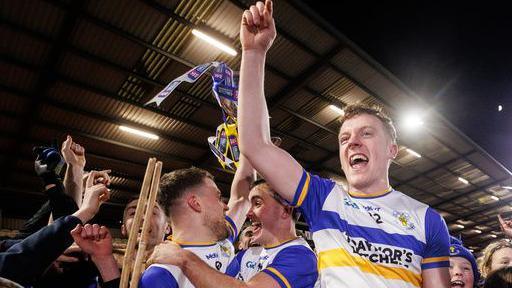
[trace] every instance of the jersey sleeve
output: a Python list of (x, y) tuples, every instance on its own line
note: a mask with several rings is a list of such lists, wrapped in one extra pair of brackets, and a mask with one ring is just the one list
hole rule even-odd
[(449, 267), (449, 244), (450, 246), (448, 229), (444, 220), (436, 211), (429, 207), (426, 213), (425, 225), (426, 241), (426, 246), (423, 255), (423, 259), (421, 265), (422, 269), (427, 269), (445, 267)]
[(232, 243), (234, 243), (236, 240), (238, 236), (238, 230), (235, 223), (234, 222), (229, 216), (225, 216), (226, 224), (228, 228), (229, 231), (229, 235), (227, 239)]
[(336, 183), (331, 180), (322, 178), (316, 175), (313, 175), (304, 170), (302, 176), (295, 193), (293, 200), (290, 205), (297, 207), (299, 207), (300, 211), (304, 214), (309, 225), (312, 226), (311, 221), (317, 218), (316, 217), (321, 210), (324, 202), (332, 189), (333, 189)]
[(318, 278), (317, 261), (316, 255), (309, 249), (303, 246), (292, 246), (284, 249), (279, 252), (274, 259), (274, 261), (262, 271), (277, 281), (282, 288), (299, 287), (313, 287)]
[(179, 287), (177, 282), (173, 275), (169, 271), (164, 268), (156, 266), (150, 266), (143, 274), (139, 282), (138, 288), (177, 288)]

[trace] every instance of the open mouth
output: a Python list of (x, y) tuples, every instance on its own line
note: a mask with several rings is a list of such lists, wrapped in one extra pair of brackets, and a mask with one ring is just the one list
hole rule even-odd
[(465, 283), (463, 281), (459, 280), (453, 280), (455, 281), (451, 281), (451, 286), (449, 287), (457, 287), (461, 288), (465, 287)]
[(359, 153), (351, 156), (349, 160), (350, 167), (354, 169), (357, 169), (365, 167), (369, 161), (368, 157), (365, 155), (361, 153)]

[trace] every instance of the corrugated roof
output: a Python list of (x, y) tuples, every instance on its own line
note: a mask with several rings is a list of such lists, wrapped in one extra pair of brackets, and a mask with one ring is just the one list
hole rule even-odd
[[(115, 186), (111, 205), (105, 207), (103, 220), (117, 219), (124, 200), (138, 191), (148, 157), (155, 156), (164, 160), (165, 171), (193, 165), (209, 168), (218, 179), (222, 189), (227, 192), (232, 174), (221, 172), (206, 143), (222, 120), (220, 110), (212, 96), (210, 76), (205, 76), (193, 84), (183, 84), (159, 107), (143, 105), (169, 82), (195, 65), (211, 61), (225, 61), (235, 71), (239, 69), (240, 55), (232, 57), (190, 35), (193, 27), (205, 28), (239, 51), (239, 18), (249, 1), (200, 1), (86, 1), (86, 7), (80, 7), (81, 2), (5, 1), (0, 4), (0, 17), (6, 25), (0, 27), (1, 44), (0, 115), (0, 160), (4, 166), (14, 167), (15, 182), (6, 177), (8, 185), (0, 195), (1, 203), (9, 203), (22, 197), (28, 197), (27, 190), (36, 187), (31, 151), (32, 146), (63, 139), (66, 134), (71, 134), (86, 147), (88, 169), (113, 168)], [(476, 247), (488, 240), (482, 235), (472, 235), (471, 229), (482, 226), (483, 234), (497, 231), (497, 224), (491, 220), (498, 211), (512, 214), (507, 201), (512, 200), (502, 186), (512, 185), (511, 173), (438, 114), (391, 75), (357, 47), (330, 29), (314, 15), (291, 2), (275, 3), (275, 12), (279, 35), (269, 53), (266, 65), (265, 91), (270, 107), (272, 134), (283, 138), (282, 146), (308, 168), (317, 172), (342, 177), (337, 150), (338, 113), (329, 108), (330, 103), (341, 107), (355, 103), (380, 104), (394, 118), (399, 134), (400, 153), (390, 168), (391, 183), (401, 191), (440, 210), (454, 233), (460, 233), (453, 224), (466, 221), (469, 244)], [(400, 113), (407, 107), (417, 107), (429, 117), (421, 131), (411, 132), (404, 128)], [(129, 135), (119, 130), (119, 125), (133, 126), (159, 135), (160, 139), (156, 141)], [(20, 212), (27, 217), (43, 198), (38, 194), (25, 209), (19, 211), (5, 210), (8, 217)], [(411, 155), (406, 147), (422, 154), (421, 158)], [(468, 179), (468, 185), (459, 181), (457, 177)], [(498, 201), (491, 199), (493, 195), (502, 198)]]

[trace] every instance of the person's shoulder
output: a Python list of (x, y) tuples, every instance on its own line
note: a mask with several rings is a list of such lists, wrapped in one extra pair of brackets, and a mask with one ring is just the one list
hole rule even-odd
[(291, 241), (281, 248), (278, 252), (275, 258), (282, 257), (306, 258), (312, 255), (314, 256), (315, 255), (313, 251), (309, 246), (307, 242), (302, 238), (298, 238), (292, 241)]
[(430, 206), (427, 204), (415, 199), (410, 196), (407, 195), (400, 191), (393, 189), (392, 193), (389, 194), (390, 198), (393, 198), (389, 201), (395, 202), (393, 201), (399, 201), (403, 203), (401, 206), (405, 206), (410, 211), (423, 211), (427, 210)]
[(175, 274), (181, 271), (177, 267), (169, 265), (153, 264), (146, 269), (143, 274), (140, 281), (139, 287), (143, 288), (150, 287), (178, 287), (178, 284), (176, 280)]
[(176, 270), (180, 270), (175, 266), (171, 265), (159, 264), (152, 264), (144, 271), (144, 275), (149, 276), (155, 275), (168, 274), (168, 273), (173, 274)]
[(271, 261), (270, 266), (283, 268), (288, 269), (292, 272), (297, 272), (314, 269), (317, 267), (317, 258), (315, 253), (307, 246), (300, 244), (293, 244), (288, 246), (287, 246), (278, 251)]
[(309, 171), (304, 171), (309, 178), (309, 180), (319, 181), (328, 184), (335, 186), (333, 185), (338, 185), (338, 182), (337, 182), (333, 179), (332, 178), (324, 177)]

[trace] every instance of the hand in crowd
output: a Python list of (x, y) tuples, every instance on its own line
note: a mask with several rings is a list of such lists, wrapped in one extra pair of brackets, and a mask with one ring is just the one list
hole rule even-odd
[(85, 223), (94, 217), (99, 210), (101, 204), (109, 200), (110, 195), (110, 191), (104, 183), (94, 184), (97, 179), (101, 177), (105, 174), (108, 176), (109, 175), (105, 173), (101, 173), (97, 171), (91, 171), (86, 183), (86, 189), (84, 194), (84, 198), (81, 206), (79, 210), (73, 214), (75, 216), (81, 219), (82, 223)]
[(66, 163), (71, 166), (79, 167), (83, 168), (86, 164), (85, 153), (85, 148), (80, 145), (74, 142), (73, 141), (72, 137), (68, 135), (66, 140), (62, 143), (61, 153)]
[(512, 220), (506, 220), (501, 217), (502, 216), (498, 214), (498, 217), (501, 229), (508, 238), (512, 238)]
[(84, 179), (86, 187), (89, 187), (98, 184), (104, 184), (105, 186), (109, 186), (111, 182), (110, 175), (108, 174), (112, 172), (109, 168), (108, 170), (95, 171), (91, 171), (87, 173), (84, 175)]
[(97, 224), (87, 224), (83, 225), (78, 225), (71, 231), (71, 235), (76, 243), (81, 249), (85, 253), (91, 256), (93, 261), (103, 258), (107, 257), (111, 257), (112, 253), (112, 237), (108, 229), (104, 226), (100, 226)]
[(171, 241), (165, 241), (154, 248), (153, 252), (149, 258), (147, 262), (148, 265), (155, 264), (163, 264), (174, 265), (180, 267), (184, 260), (187, 250), (183, 249), (177, 244)]
[(276, 36), (276, 30), (274, 20), (272, 16), (272, 1), (268, 0), (263, 5), (263, 2), (258, 2), (250, 7), (249, 10), (245, 10), (243, 14), (240, 36), (243, 51), (254, 50), (260, 52), (266, 52), (271, 46)]

